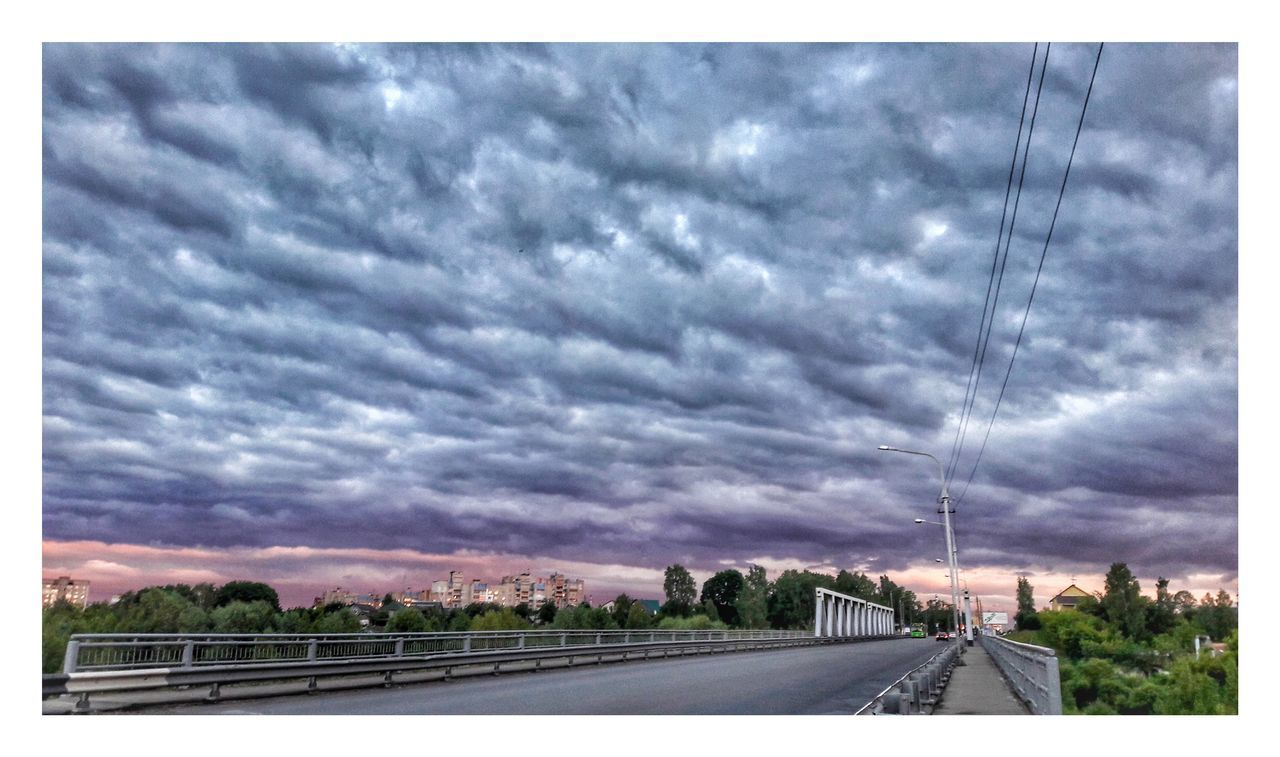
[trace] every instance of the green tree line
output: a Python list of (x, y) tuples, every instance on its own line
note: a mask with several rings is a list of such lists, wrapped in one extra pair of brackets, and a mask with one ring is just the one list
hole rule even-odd
[[(1036, 612), (1030, 598), (1032, 587), (1023, 577), (1018, 580), (1019, 611), (1016, 620), (1019, 630), (1009, 635), (1016, 640), (1053, 648), (1059, 657), (1063, 710), (1068, 714), (1237, 714), (1238, 705), (1238, 612), (1230, 595), (1220, 589), (1216, 596), (1207, 594), (1198, 601), (1187, 591), (1170, 592), (1168, 579), (1158, 578), (1155, 599), (1140, 594), (1140, 585), (1125, 563), (1113, 563), (1105, 578), (1104, 591), (1083, 599), (1072, 609)], [(1197, 635), (1226, 643), (1225, 653), (1214, 657), (1204, 648), (1197, 658), (1195, 645)]]

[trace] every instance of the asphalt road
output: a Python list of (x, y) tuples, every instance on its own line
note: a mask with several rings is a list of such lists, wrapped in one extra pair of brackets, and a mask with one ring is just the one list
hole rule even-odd
[(899, 677), (940, 650), (934, 639), (899, 639), (771, 651), (730, 653), (694, 658), (639, 662), (406, 685), (387, 689), (380, 688), (148, 709), (147, 714), (258, 714), (281, 715), (304, 714), (338, 715), (343, 714), (414, 715), (437, 714), (657, 714), (661, 715), (774, 714), (852, 714)]

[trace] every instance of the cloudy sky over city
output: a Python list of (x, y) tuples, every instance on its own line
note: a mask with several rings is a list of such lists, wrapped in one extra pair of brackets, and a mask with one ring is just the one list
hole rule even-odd
[[(948, 456), (953, 449), (988, 286), (1034, 45), (1028, 44), (193, 45), (50, 44), (43, 47), (43, 569), (92, 579), (95, 598), (154, 582), (265, 579), (298, 604), (337, 584), (359, 591), (420, 587), (456, 568), (487, 579), (523, 569), (583, 576), (598, 603), (620, 592), (659, 597), (663, 567), (679, 561), (703, 578), (722, 566), (844, 567), (905, 577), (920, 592), (943, 590), (941, 530), (911, 522), (932, 517), (939, 476), (929, 460), (876, 451), (881, 443)], [(1068, 575), (1095, 589), (1110, 562), (1126, 561), (1139, 577), (1171, 576), (1175, 588), (1235, 590), (1237, 571), (1237, 58), (1235, 45), (1106, 44), (1025, 333), (982, 459), (968, 484), (1020, 328), (1093, 68), (1097, 44), (1053, 44), (1039, 100), (1017, 217), (972, 420), (952, 481), (961, 562), (979, 593), (1011, 597), (1015, 574), (1028, 574), (1045, 601)]]

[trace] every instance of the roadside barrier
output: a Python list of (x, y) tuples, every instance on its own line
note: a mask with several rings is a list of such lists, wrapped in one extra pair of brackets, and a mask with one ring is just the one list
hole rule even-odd
[(994, 635), (982, 634), (977, 638), (1016, 694), (1035, 715), (1062, 715), (1062, 710), (1059, 662), (1053, 649), (1011, 641)]
[[(205, 699), (213, 702), (228, 694), (223, 686), (306, 679), (308, 691), (316, 691), (319, 679), (346, 678), (356, 686), (393, 685), (398, 674), (414, 671), (439, 671), (439, 679), (574, 666), (702, 654), (854, 642), (896, 637), (815, 637), (811, 631), (641, 630), (623, 631), (553, 630), (449, 633), (353, 634), (310, 636), (279, 634), (233, 635), (111, 634), (73, 635), (67, 647), (63, 674), (44, 675), (42, 696), (77, 696), (76, 710), (88, 712), (90, 695), (161, 689), (208, 687)], [(240, 687), (235, 695), (261, 695), (262, 687)], [(369, 674), (382, 674), (377, 683), (369, 683)]]
[(930, 658), (927, 662), (912, 670), (889, 686), (855, 714), (860, 715), (908, 715), (931, 714), (941, 695), (961, 654), (955, 646), (947, 644), (947, 648)]

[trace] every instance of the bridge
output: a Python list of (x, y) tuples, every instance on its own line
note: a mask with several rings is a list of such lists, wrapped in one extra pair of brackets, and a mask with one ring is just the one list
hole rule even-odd
[(570, 714), (910, 714), (965, 710), (945, 703), (948, 683), (969, 684), (968, 705), (990, 698), (998, 705), (978, 707), (978, 712), (1054, 712), (1058, 686), (1056, 661), (1051, 651), (987, 637), (964, 654), (954, 645), (895, 635), (891, 608), (818, 588), (813, 631), (722, 630), (542, 630), (450, 633), (375, 633), (319, 635), (261, 634), (78, 634), (70, 639), (61, 674), (43, 676), (44, 712), (104, 712), (127, 708), (186, 714), (252, 713), (275, 714), (532, 714), (552, 711)]

